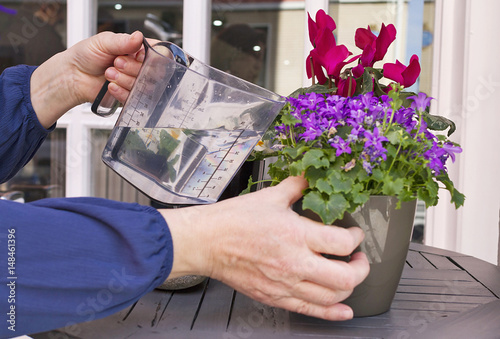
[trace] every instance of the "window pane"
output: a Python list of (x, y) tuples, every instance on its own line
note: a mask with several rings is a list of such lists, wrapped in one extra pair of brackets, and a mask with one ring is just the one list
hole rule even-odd
[[(304, 3), (299, 1), (284, 1), (280, 2), (258, 1), (225, 0), (223, 1), (213, 1), (212, 28), (213, 42), (219, 41), (217, 35), (235, 25), (246, 25), (264, 32), (265, 37), (264, 41), (262, 73), (255, 82), (282, 95), (287, 95), (302, 85), (302, 76), (305, 67), (304, 44), (305, 33), (304, 10)], [(434, 1), (422, 0), (395, 2), (397, 1), (330, 1), (329, 12), (337, 24), (335, 32), (338, 44), (345, 44), (354, 55), (362, 53), (354, 44), (354, 35), (357, 28), (370, 26), (376, 35), (379, 31), (382, 23), (396, 25), (398, 30), (397, 40), (391, 47), (386, 56), (387, 61), (394, 62), (395, 58), (406, 64), (412, 53), (420, 54), (422, 70), (420, 81), (420, 89), (430, 94), (432, 63), (432, 40), (434, 21)], [(227, 59), (239, 59), (238, 53), (249, 49), (244, 46), (246, 34), (251, 37), (253, 33), (244, 33), (242, 29), (238, 34), (240, 39), (232, 39), (234, 46), (230, 48), (212, 50), (212, 65), (241, 74), (249, 73), (254, 66), (254, 62), (237, 66), (237, 62), (230, 64)], [(413, 50), (407, 42), (423, 35), (422, 50)], [(413, 27), (422, 27), (422, 31), (416, 32)], [(219, 65), (221, 59), (225, 59), (226, 64)], [(212, 48), (221, 45), (212, 43)], [(239, 69), (232, 71), (231, 66)], [(416, 9), (422, 13), (417, 13)]]
[(27, 202), (49, 197), (61, 197), (65, 196), (66, 143), (66, 129), (55, 129), (43, 143), (31, 161), (15, 176), (10, 180), (0, 186), (0, 191), (20, 191), (24, 193), (24, 199)]
[(171, 41), (177, 44), (181, 44), (182, 20), (182, 2), (176, 1), (150, 1), (146, 2), (137, 0), (128, 0), (120, 1), (118, 5), (116, 1), (98, 0), (98, 5), (97, 32), (106, 31), (111, 31), (119, 33), (131, 33), (139, 29), (147, 37), (167, 41)]
[(49, 58), (53, 55), (65, 49), (66, 23), (66, 0), (39, 1), (10, 1), (0, 0), (0, 71), (2, 71), (7, 67), (19, 64), (39, 65)]
[[(66, 23), (66, 0), (38, 1), (10, 1), (0, 0), (0, 72), (6, 68), (20, 64), (39, 65), (55, 54), (65, 49)], [(22, 191), (26, 202), (48, 197), (60, 197), (65, 195), (66, 129), (56, 129), (44, 142), (34, 157), (16, 176), (6, 183), (0, 185), (0, 190), (7, 191)]]

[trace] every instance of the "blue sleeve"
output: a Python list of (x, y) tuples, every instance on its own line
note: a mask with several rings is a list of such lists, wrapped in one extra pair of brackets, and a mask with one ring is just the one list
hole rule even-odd
[(0, 76), (0, 183), (5, 182), (13, 176), (31, 159), (51, 130), (55, 128), (54, 124), (48, 131), (40, 124), (31, 104), (30, 91), (30, 78), (36, 67), (34, 66), (19, 65), (14, 67), (7, 68)]
[(0, 338), (40, 332), (67, 326), (79, 327), (75, 324), (104, 317), (120, 310), (132, 304), (164, 281), (171, 271), (173, 259), (173, 247), (171, 235), (164, 219), (158, 211), (151, 207), (96, 198), (51, 198), (25, 204), (0, 200), (0, 310), (2, 321), (0, 328)]

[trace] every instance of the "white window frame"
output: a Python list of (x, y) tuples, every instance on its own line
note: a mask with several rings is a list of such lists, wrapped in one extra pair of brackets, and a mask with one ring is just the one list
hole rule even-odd
[(449, 175), (458, 187), (466, 196), (465, 206), (457, 211), (449, 202), (449, 196), (443, 194), (437, 207), (429, 209), (426, 222), (425, 235), (427, 244), (477, 257), (495, 264), (497, 263), (499, 234), (500, 180), (498, 173), (500, 166), (500, 156), (497, 151), (500, 120), (497, 100), (500, 89), (500, 69), (497, 58), (500, 51), (500, 33), (492, 29), (495, 25), (500, 8), (500, 2), (496, 0), (436, 0), (436, 15), (434, 49), (433, 94), (437, 99), (432, 106), (435, 112), (449, 117), (457, 123), (457, 132), (452, 136), (455, 141), (460, 143), (464, 152), (458, 156), (457, 162), (449, 167)]
[[(90, 110), (90, 104), (83, 104), (72, 109), (58, 121), (58, 128), (66, 128), (67, 132), (66, 165), (66, 197), (90, 196), (92, 190), (91, 175), (92, 129), (112, 129), (117, 117), (103, 118), (94, 115)], [(183, 43), (196, 58), (207, 62), (209, 54), (211, 6), (211, 1), (201, 0), (184, 0), (184, 12)], [(67, 47), (72, 46), (78, 42), (95, 34), (97, 6), (97, 0), (67, 0)]]

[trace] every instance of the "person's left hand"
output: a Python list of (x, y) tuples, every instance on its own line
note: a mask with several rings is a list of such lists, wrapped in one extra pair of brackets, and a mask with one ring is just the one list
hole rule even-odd
[(340, 302), (351, 294), (355, 286), (362, 282), (369, 272), (369, 263), (363, 251), (354, 253), (349, 262), (326, 259), (320, 253), (342, 256), (350, 255), (358, 246), (365, 235), (359, 227), (344, 228), (324, 225), (299, 215), (292, 210), (291, 205), (299, 199), (308, 184), (303, 177), (290, 177), (276, 186), (209, 205), (203, 205), (177, 209), (159, 210), (166, 219), (173, 240), (174, 260), (170, 278), (194, 274), (209, 276), (223, 282), (255, 300), (292, 311), (329, 320), (345, 320), (353, 317), (353, 310)]

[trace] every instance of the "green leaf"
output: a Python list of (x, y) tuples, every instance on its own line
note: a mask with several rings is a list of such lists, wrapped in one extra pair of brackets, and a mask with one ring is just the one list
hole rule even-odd
[(133, 130), (126, 134), (125, 143), (127, 145), (127, 149), (134, 150), (142, 150), (146, 151), (148, 150), (142, 139), (139, 135), (137, 131)]
[(306, 171), (305, 170), (304, 176), (309, 183), (309, 187), (311, 188), (315, 188), (319, 179), (326, 178), (327, 176), (327, 170), (322, 168), (309, 167)]
[(296, 124), (301, 122), (301, 120), (289, 114), (283, 114), (281, 118), (281, 123), (282, 123), (289, 126), (295, 126)]
[(400, 140), (402, 139), (402, 135), (401, 131), (396, 130), (392, 130), (385, 134), (385, 135), (389, 141), (392, 145), (396, 145), (399, 144)]
[(341, 174), (341, 172), (335, 171), (330, 171), (330, 173), (328, 177), (328, 179), (335, 192), (349, 192), (351, 191), (354, 184), (354, 180), (352, 178), (346, 177)]
[(363, 185), (358, 183), (354, 185), (352, 191), (350, 192), (351, 194), (352, 200), (354, 207), (360, 206), (367, 202), (369, 200), (370, 196), (370, 192), (365, 190), (362, 189), (364, 189)]
[(303, 164), (304, 170), (310, 167), (319, 168), (325, 167), (327, 168), (330, 164), (329, 160), (325, 157), (323, 151), (319, 149), (312, 149), (308, 151), (307, 151), (304, 156), (302, 160), (303, 160)]
[(161, 130), (160, 135), (160, 139), (159, 150), (158, 154), (169, 156), (176, 149), (180, 143), (180, 141), (171, 136), (166, 130)]
[(425, 186), (427, 190), (431, 196), (437, 196), (438, 194), (439, 187), (437, 183), (434, 180), (430, 179), (432, 180), (428, 180)]
[(426, 188), (419, 188), (417, 191), (417, 192), (418, 199), (424, 202), (428, 208), (430, 206), (435, 206), (437, 203), (437, 197), (433, 196), (430, 195), (429, 192)]
[(314, 212), (319, 215), (324, 224), (331, 225), (334, 221), (343, 217), (344, 212), (349, 206), (349, 204), (343, 196), (344, 195), (338, 194), (326, 195), (326, 197), (319, 192), (315, 191), (310, 191), (304, 195), (303, 199), (302, 208), (304, 209), (308, 209)]
[(361, 78), (362, 78), (362, 90), (361, 94), (366, 94), (364, 93), (372, 92), (373, 90), (374, 85), (373, 84), (373, 79), (371, 74), (369, 73), (367, 68), (365, 68)]
[(289, 166), (290, 173), (292, 176), (296, 176), (301, 175), (304, 171), (305, 170), (304, 165), (302, 160), (296, 160), (296, 161), (291, 163)]
[(307, 93), (321, 93), (319, 94), (326, 93), (332, 93), (336, 91), (338, 89), (334, 86), (330, 87), (323, 85), (317, 84), (315, 84), (309, 87), (305, 87), (299, 88), (291, 93), (288, 97), (298, 98), (299, 95), (303, 95)]
[(429, 129), (437, 131), (443, 131), (449, 128), (449, 130), (447, 134), (449, 136), (456, 131), (456, 127), (455, 123), (451, 120), (441, 116), (432, 115), (426, 112), (424, 112), (423, 117), (426, 122)]
[(256, 184), (253, 181), (252, 175), (250, 175), (249, 178), (247, 186), (239, 195), (242, 195), (250, 193), (253, 185)]
[(452, 202), (455, 204), (455, 208), (459, 208), (459, 207), (464, 205), (465, 199), (465, 195), (459, 192), (458, 190), (454, 189), (453, 190), (451, 201)]
[(298, 159), (296, 158), (302, 157), (303, 153), (307, 151), (310, 148), (307, 146), (301, 146), (299, 147), (287, 147), (282, 150), (282, 153), (288, 156), (293, 160)]
[(329, 195), (333, 193), (333, 188), (330, 184), (328, 180), (324, 178), (321, 178), (316, 181), (315, 189), (316, 188), (322, 193), (328, 194)]
[(465, 199), (465, 195), (456, 190), (453, 184), (453, 183), (446, 172), (444, 172), (437, 177), (437, 179), (445, 185), (446, 189), (450, 192), (451, 196), (451, 202), (455, 204), (455, 208), (457, 208), (464, 205)]
[(384, 173), (378, 168), (377, 168), (372, 171), (372, 178), (377, 181), (382, 181), (384, 178)]
[(384, 177), (383, 182), (383, 187), (382, 191), (384, 195), (398, 195), (403, 188), (404, 186), (404, 179), (400, 178), (395, 179), (388, 175)]

